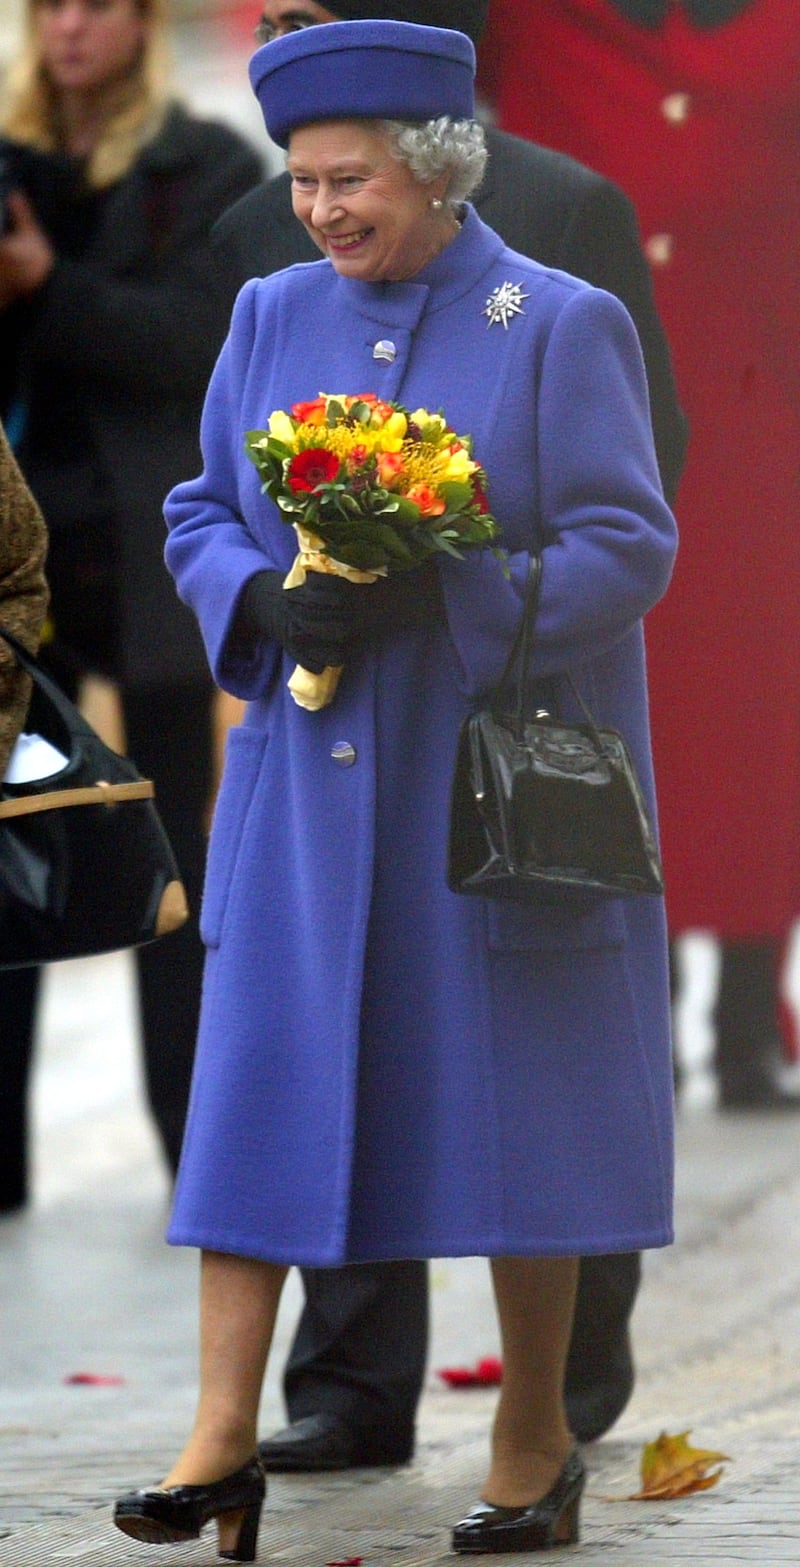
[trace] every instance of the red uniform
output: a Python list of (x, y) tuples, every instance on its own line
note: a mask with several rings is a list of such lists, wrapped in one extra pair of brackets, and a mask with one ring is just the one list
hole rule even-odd
[(727, 941), (782, 936), (800, 910), (800, 6), (797, 0), (698, 0), (691, 4), (639, 0), (493, 0), (481, 61), (481, 82), (503, 128), (570, 153), (621, 184), (636, 206), (692, 438), (676, 509), (682, 538), (673, 585), (647, 622), (651, 701), (671, 927), (709, 927)]

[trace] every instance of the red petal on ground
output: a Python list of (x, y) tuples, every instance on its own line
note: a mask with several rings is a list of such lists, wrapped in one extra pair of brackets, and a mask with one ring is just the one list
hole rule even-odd
[(117, 1375), (107, 1375), (82, 1372), (64, 1376), (64, 1383), (68, 1385), (105, 1386), (119, 1386), (124, 1385), (124, 1377)]
[(502, 1361), (496, 1357), (484, 1357), (472, 1368), (461, 1367), (440, 1369), (436, 1374), (448, 1385), (454, 1387), (464, 1387), (498, 1385), (502, 1382)]

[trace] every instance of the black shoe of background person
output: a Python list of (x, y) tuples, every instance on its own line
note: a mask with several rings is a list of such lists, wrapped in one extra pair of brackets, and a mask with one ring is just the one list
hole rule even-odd
[[(335, 1471), (359, 1467), (391, 1467), (408, 1463), (413, 1455), (413, 1440), (407, 1436), (387, 1441), (385, 1432), (378, 1436), (357, 1430), (341, 1417), (325, 1413), (318, 1413), (296, 1420), (259, 1443), (259, 1453), (265, 1470), (274, 1473)], [(630, 1338), (627, 1330), (620, 1338), (613, 1353), (606, 1356), (607, 1378), (584, 1383), (574, 1381), (566, 1389), (566, 1407), (570, 1429), (578, 1442), (589, 1443), (606, 1433), (619, 1417), (629, 1401), (634, 1387), (634, 1369)]]
[(408, 1463), (413, 1455), (413, 1436), (408, 1435), (388, 1441), (385, 1432), (360, 1432), (341, 1417), (322, 1412), (298, 1419), (259, 1443), (258, 1449), (265, 1471), (273, 1473), (320, 1472), (362, 1467), (398, 1466)]
[(634, 1385), (635, 1375), (630, 1335), (627, 1329), (614, 1344), (612, 1352), (604, 1357), (605, 1367), (603, 1379), (585, 1380), (568, 1377), (565, 1392), (565, 1402), (568, 1426), (577, 1441), (583, 1444), (595, 1441), (613, 1426), (630, 1400)]

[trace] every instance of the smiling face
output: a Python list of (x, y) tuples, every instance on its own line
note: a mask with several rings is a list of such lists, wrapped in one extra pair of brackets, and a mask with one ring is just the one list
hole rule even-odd
[(146, 22), (136, 0), (39, 0), (33, 12), (36, 36), (42, 66), (55, 89), (62, 93), (91, 96), (125, 78), (133, 69), (141, 55), (146, 35)]
[(384, 130), (371, 121), (328, 121), (301, 127), (292, 132), (287, 163), (292, 179), (293, 209), (316, 245), (340, 274), (368, 282), (404, 279), (414, 275), (443, 248), (458, 228), (451, 213), (440, 205), (447, 183), (446, 175), (424, 186), (415, 178), (406, 164), (397, 160)]

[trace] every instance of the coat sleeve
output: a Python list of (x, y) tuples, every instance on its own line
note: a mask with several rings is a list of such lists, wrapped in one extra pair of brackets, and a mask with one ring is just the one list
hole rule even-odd
[(262, 694), (270, 679), (280, 650), (272, 644), (260, 643), (250, 657), (229, 652), (228, 642), (239, 597), (248, 580), (259, 570), (277, 567), (250, 532), (241, 513), (239, 487), (243, 424), (238, 415), (240, 396), (236, 366), (249, 363), (254, 333), (255, 284), (247, 284), (237, 299), (229, 334), (210, 382), (201, 423), (202, 472), (197, 478), (177, 485), (165, 499), (164, 513), (168, 531), (165, 558), (182, 600), (193, 609), (200, 625), (212, 673), (219, 686), (245, 701)]
[[(670, 578), (677, 540), (675, 521), (664, 500), (654, 453), (644, 370), (637, 334), (625, 309), (615, 297), (594, 289), (575, 289), (558, 312), (550, 328), (539, 371), (534, 440), (539, 486), (531, 539), (543, 549), (543, 575), (534, 651), (534, 674), (553, 675), (606, 652), (624, 637), (664, 593)], [(444, 562), (441, 567), (450, 630), (458, 657), (464, 689), (473, 698), (483, 696), (500, 682), (519, 624), (528, 568), (528, 551), (511, 552), (506, 575), (490, 551), (479, 551), (458, 563)]]
[[(4, 434), (0, 428), (0, 625), (19, 638), (31, 651), (35, 651), (47, 607), (48, 593), (44, 572), (46, 548), (46, 530), (40, 511), (24, 480)], [(0, 779), (4, 775), (10, 750), (23, 721), (29, 694), (29, 681), (22, 673), (6, 644), (0, 642)]]
[(637, 329), (645, 363), (656, 453), (666, 499), (673, 504), (685, 459), (688, 434), (687, 420), (679, 405), (668, 344), (656, 308), (649, 266), (642, 250), (634, 208), (622, 191), (609, 181), (597, 178), (586, 185), (584, 199), (575, 207), (563, 236), (560, 265), (564, 270), (616, 295), (625, 305)]
[(236, 286), (222, 250), (212, 247), (209, 233), (216, 218), (256, 181), (261, 164), (245, 142), (225, 128), (197, 123), (194, 153), (177, 172), (149, 168), (146, 156), (112, 197), (119, 223), (141, 223), (147, 232), (139, 258), (118, 266), (101, 258), (76, 260), (60, 254), (50, 278), (30, 309), (28, 348), (35, 365), (57, 376), (62, 367), (83, 379), (90, 390), (116, 397), (201, 397), (227, 328)]

